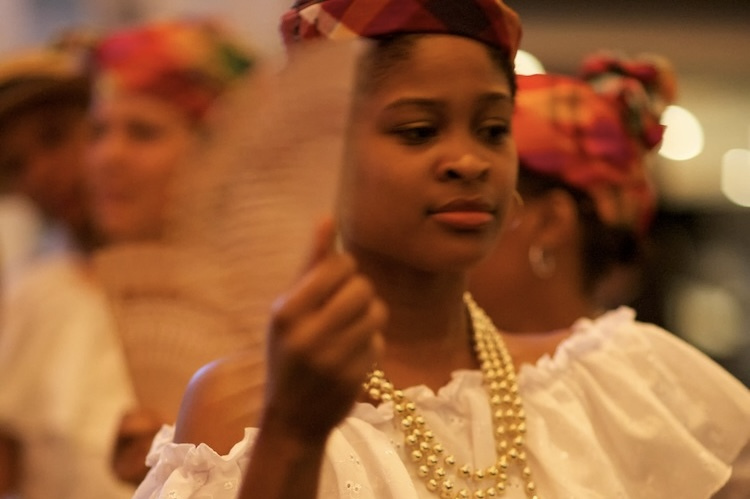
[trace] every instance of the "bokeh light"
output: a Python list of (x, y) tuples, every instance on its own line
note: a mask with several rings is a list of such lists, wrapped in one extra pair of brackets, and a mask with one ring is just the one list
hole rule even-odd
[(545, 70), (542, 64), (535, 56), (528, 52), (522, 50), (518, 50), (515, 60), (515, 66), (516, 74), (522, 75), (541, 74), (545, 73)]
[(667, 107), (662, 116), (661, 122), (666, 128), (659, 154), (669, 159), (680, 161), (688, 160), (698, 156), (704, 149), (704, 135), (702, 127), (697, 118), (688, 110), (679, 106), (672, 105)]
[(725, 288), (692, 279), (673, 291), (672, 304), (675, 316), (675, 330), (680, 331), (685, 339), (710, 355), (718, 357), (728, 356), (738, 349), (743, 342), (743, 307), (739, 300)]
[(731, 149), (725, 153), (722, 159), (721, 180), (721, 188), (723, 193), (729, 200), (738, 205), (746, 207), (750, 207), (750, 150), (744, 149)]

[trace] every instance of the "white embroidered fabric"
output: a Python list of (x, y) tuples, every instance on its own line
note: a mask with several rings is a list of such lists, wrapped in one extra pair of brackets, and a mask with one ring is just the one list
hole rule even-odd
[[(636, 322), (633, 310), (622, 307), (595, 320), (581, 319), (574, 326), (574, 334), (559, 347), (555, 355), (523, 367), (518, 377), (527, 415), (528, 428), (526, 448), (541, 499), (629, 498), (646, 499), (707, 499), (729, 479), (733, 463), (750, 438), (750, 391), (711, 360), (672, 335), (652, 325)], [(435, 497), (414, 474), (413, 466), (403, 464), (401, 432), (393, 426), (390, 402), (377, 407), (357, 403), (349, 417), (330, 435), (318, 498), (411, 499)], [(172, 444), (173, 427), (164, 427), (156, 438), (148, 458), (151, 471), (134, 498), (236, 498), (257, 429), (247, 429), (244, 437), (227, 455), (219, 456), (208, 445)], [(489, 407), (479, 371), (457, 371), (451, 382), (436, 393), (421, 385), (404, 390), (414, 400), (441, 442), (460, 462), (484, 467), (495, 461)], [(503, 497), (517, 499), (525, 497), (517, 479)]]

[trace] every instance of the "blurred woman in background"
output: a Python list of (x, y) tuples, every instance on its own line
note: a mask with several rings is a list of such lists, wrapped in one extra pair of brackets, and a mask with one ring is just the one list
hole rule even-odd
[[(661, 139), (660, 114), (675, 96), (674, 76), (667, 62), (657, 58), (628, 60), (602, 54), (587, 58), (582, 67), (583, 79), (557, 75), (520, 76), (514, 127), (520, 162), (518, 188), (525, 206), (490, 256), (471, 272), (470, 291), (504, 332), (510, 351), (529, 351), (537, 361), (521, 369), (530, 391), (551, 393), (572, 418), (569, 423), (581, 441), (574, 446), (564, 432), (550, 432), (550, 447), (586, 448), (587, 457), (607, 461), (624, 488), (642, 469), (617, 468), (635, 448), (659, 448), (661, 440), (672, 442), (668, 455), (650, 452), (637, 453), (644, 469), (680, 455), (681, 462), (675, 469), (699, 469), (708, 472), (701, 479), (687, 472), (683, 485), (698, 497), (709, 497), (734, 468), (747, 467), (748, 453), (736, 457), (750, 436), (747, 422), (750, 400), (747, 389), (707, 358), (655, 326), (635, 322), (635, 313), (626, 307), (607, 312), (609, 306), (623, 304), (637, 290), (639, 270), (645, 256), (647, 231), (657, 202), (648, 172), (650, 155)], [(592, 408), (583, 410), (576, 393), (597, 393), (587, 398)], [(732, 433), (718, 442), (710, 433), (720, 428)], [(652, 497), (645, 492), (627, 497)], [(662, 416), (650, 417), (654, 410)]]
[[(162, 414), (140, 404), (132, 380), (142, 380), (129, 364), (127, 353), (130, 338), (121, 338), (101, 285), (93, 272), (90, 257), (56, 261), (36, 271), (6, 306), (2, 334), (0, 377), (4, 380), (0, 411), (20, 449), (14, 468), (19, 470), (19, 491), (24, 498), (51, 497), (131, 497), (133, 483), (138, 483), (145, 472), (144, 459), (151, 439), (162, 422), (175, 420), (177, 414)], [(253, 66), (253, 56), (216, 22), (202, 19), (150, 23), (116, 32), (94, 42), (91, 58), (93, 93), (85, 184), (90, 192), (90, 211), (103, 243), (108, 246), (160, 239), (173, 172), (206, 142), (210, 110), (224, 93)], [(178, 400), (189, 375), (175, 393), (163, 395)], [(206, 360), (199, 358), (185, 368), (192, 372)]]
[[(93, 218), (107, 246), (161, 241), (167, 217), (173, 178), (180, 167), (209, 142), (211, 113), (220, 97), (253, 68), (253, 54), (219, 23), (209, 19), (188, 20), (155, 22), (116, 32), (99, 41), (93, 50), (92, 69), (94, 89), (90, 115), (92, 130), (87, 171)], [(172, 382), (161, 396), (166, 402), (156, 408), (143, 401), (123, 418), (114, 465), (119, 475), (137, 484), (145, 472), (144, 458), (151, 439), (161, 423), (175, 420), (182, 392), (191, 374), (222, 347), (199, 336), (186, 352), (187, 330), (178, 338), (156, 328), (146, 331), (119, 331), (137, 396), (144, 391), (143, 384), (164, 387), (165, 379), (148, 379), (153, 373), (141, 373), (139, 365), (133, 364), (131, 352), (161, 353), (163, 366)]]
[(596, 316), (604, 304), (618, 298), (603, 299), (601, 288), (615, 269), (637, 269), (645, 251), (645, 236), (657, 202), (648, 172), (649, 154), (661, 139), (660, 113), (675, 93), (674, 75), (666, 63), (622, 61), (603, 56), (587, 60), (588, 75), (598, 81), (599, 90), (591, 82), (559, 75), (536, 75), (519, 78), (523, 91), (514, 120), (514, 135), (519, 147), (519, 192), (524, 202), (523, 214), (502, 238), (496, 251), (472, 273), (472, 290), (507, 331), (551, 331), (569, 326), (576, 318)]

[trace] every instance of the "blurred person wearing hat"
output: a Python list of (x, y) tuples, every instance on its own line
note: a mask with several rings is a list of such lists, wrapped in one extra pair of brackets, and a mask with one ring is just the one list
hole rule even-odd
[[(44, 291), (29, 283), (40, 278), (53, 287), (66, 285), (65, 279), (43, 269), (74, 259), (93, 248), (95, 239), (86, 204), (83, 166), (88, 135), (86, 114), (90, 96), (90, 85), (82, 70), (78, 52), (69, 47), (56, 46), (27, 50), (8, 56), (0, 62), (0, 189), (3, 211), (3, 273), (3, 325), (0, 331), (0, 359), (3, 382), (0, 400), (0, 491), (10, 490), (17, 486), (23, 469), (21, 462), (29, 454), (15, 418), (34, 419), (32, 414), (12, 414), (13, 400), (30, 399), (43, 396), (32, 390), (22, 393), (25, 381), (33, 378), (39, 358), (27, 360), (18, 352), (29, 346), (27, 335), (16, 337), (12, 322), (19, 308), (34, 302), (39, 316), (42, 310), (54, 314), (54, 306), (48, 310)], [(63, 317), (39, 317), (49, 325)], [(24, 293), (28, 299), (16, 300)]]
[[(41, 233), (37, 241), (26, 242), (14, 241), (14, 236), (22, 238), (24, 234), (3, 234), (5, 253), (3, 266), (9, 271), (16, 271), (24, 262), (49, 250), (71, 247), (90, 249), (93, 242), (93, 233), (86, 208), (83, 178), (83, 161), (87, 135), (85, 115), (90, 95), (90, 84), (81, 69), (79, 53), (61, 47), (26, 50), (0, 61), (0, 194), (9, 212), (30, 218), (29, 227), (38, 226)], [(23, 256), (22, 247), (27, 247), (29, 255)]]
[[(9, 300), (0, 340), (0, 376), (13, 382), (4, 384), (0, 399), (0, 422), (20, 445), (19, 490), (22, 498), (61, 497), (129, 497), (145, 472), (144, 459), (150, 441), (162, 422), (173, 420), (177, 414), (160, 414), (140, 404), (136, 381), (143, 381), (129, 363), (127, 338), (122, 337), (108, 298), (94, 269), (90, 253), (52, 263), (25, 279), (24, 285)], [(235, 81), (252, 67), (253, 57), (216, 22), (207, 18), (147, 23), (123, 29), (90, 41), (84, 64), (92, 80), (91, 99), (87, 100), (89, 123), (80, 152), (80, 174), (95, 231), (105, 247), (160, 239), (172, 174), (190, 155), (203, 145), (210, 108)], [(190, 373), (207, 360), (186, 358), (182, 359)], [(176, 394), (164, 394), (164, 399), (178, 399), (190, 375), (186, 375)], [(202, 345), (208, 356), (213, 345)]]
[[(577, 415), (579, 440), (551, 438), (549, 446), (585, 448), (588, 459), (607, 461), (626, 497), (661, 497), (658, 492), (639, 493), (628, 488), (640, 482), (636, 471), (619, 466), (617, 453), (645, 449), (637, 455), (644, 468), (654, 470), (680, 455), (681, 488), (663, 489), (663, 493), (689, 497), (710, 497), (728, 477), (733, 467), (747, 467), (748, 452), (739, 453), (750, 437), (750, 395), (740, 383), (706, 357), (655, 326), (636, 322), (634, 310), (620, 306), (637, 291), (638, 275), (647, 252), (647, 234), (657, 200), (649, 174), (650, 162), (663, 133), (659, 115), (675, 96), (675, 76), (668, 62), (654, 55), (631, 59), (601, 52), (585, 59), (579, 77), (550, 74), (520, 76), (513, 127), (519, 155), (518, 191), (523, 199), (523, 209), (500, 239), (496, 250), (472, 271), (469, 287), (476, 299), (506, 334), (509, 349), (532, 351), (539, 360), (521, 370), (536, 390), (554, 393), (564, 411)], [(597, 393), (588, 397), (591, 408), (582, 412), (575, 393)], [(728, 433), (724, 440), (715, 440), (709, 433), (720, 429)], [(713, 477), (694, 475), (689, 469), (712, 470)], [(603, 426), (611, 437), (588, 435)], [(663, 417), (648, 416), (657, 410)]]

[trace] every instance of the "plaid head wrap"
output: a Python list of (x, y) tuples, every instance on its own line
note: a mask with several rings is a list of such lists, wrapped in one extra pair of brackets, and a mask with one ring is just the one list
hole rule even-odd
[(315, 38), (348, 39), (359, 37), (376, 38), (392, 35), (416, 33), (449, 34), (468, 37), (505, 51), (512, 62), (518, 49), (521, 33), (521, 27), (518, 15), (500, 0), (304, 0), (298, 2), (282, 17), (281, 30), (285, 43), (289, 45), (300, 40)]
[[(594, 58), (584, 63), (584, 73), (592, 82), (565, 76), (544, 74), (518, 77), (518, 90), (513, 128), (521, 166), (535, 172), (547, 175), (586, 192), (594, 199), (599, 216), (605, 223), (628, 226), (639, 232), (645, 232), (653, 215), (655, 195), (647, 170), (646, 155), (661, 141), (663, 130), (658, 118), (665, 105), (653, 106), (657, 95), (663, 104), (670, 102), (674, 95), (674, 80), (647, 63), (631, 64), (630, 69), (613, 59)], [(651, 95), (644, 90), (648, 81), (652, 82)]]
[(92, 64), (97, 83), (96, 90), (103, 93), (119, 90), (148, 94), (169, 102), (184, 110), (192, 120), (200, 122), (216, 98), (223, 93), (236, 78), (244, 74), (253, 66), (254, 58), (248, 51), (234, 40), (215, 22), (205, 19), (159, 22), (120, 31), (104, 38), (94, 47)]

